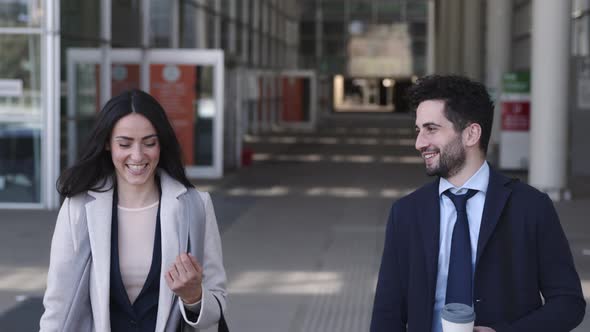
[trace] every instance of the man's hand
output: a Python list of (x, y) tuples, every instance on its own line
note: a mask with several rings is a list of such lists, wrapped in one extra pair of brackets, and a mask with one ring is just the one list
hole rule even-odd
[(488, 327), (487, 327), (478, 326), (474, 327), (474, 332), (497, 332), (493, 329)]
[(190, 254), (183, 253), (178, 255), (175, 261), (170, 268), (165, 274), (165, 278), (168, 286), (177, 296), (181, 298), (184, 303), (189, 304), (195, 303), (201, 300), (202, 294), (202, 269), (195, 257)]

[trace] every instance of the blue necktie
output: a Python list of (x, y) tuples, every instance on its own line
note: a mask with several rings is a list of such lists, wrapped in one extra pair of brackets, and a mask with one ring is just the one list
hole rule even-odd
[(446, 303), (462, 303), (472, 307), (472, 254), (468, 220), (467, 216), (466, 207), (467, 200), (477, 193), (477, 190), (468, 190), (467, 194), (461, 195), (456, 195), (447, 190), (443, 193), (451, 199), (456, 208), (457, 216), (456, 222), (453, 230), (446, 293)]

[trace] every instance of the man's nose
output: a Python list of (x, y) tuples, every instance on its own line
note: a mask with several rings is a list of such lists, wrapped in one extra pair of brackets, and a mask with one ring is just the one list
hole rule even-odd
[(419, 132), (416, 137), (415, 146), (416, 150), (421, 151), (428, 146), (427, 142), (426, 141), (423, 137), (423, 135)]

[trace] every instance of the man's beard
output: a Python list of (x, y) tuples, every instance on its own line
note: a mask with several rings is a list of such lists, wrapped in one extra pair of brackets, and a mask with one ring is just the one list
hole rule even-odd
[(453, 140), (439, 150), (439, 163), (433, 168), (426, 168), (427, 175), (432, 176), (439, 176), (443, 178), (448, 178), (453, 176), (460, 172), (465, 165), (466, 157), (465, 149), (462, 144), (461, 136), (457, 134), (457, 138)]

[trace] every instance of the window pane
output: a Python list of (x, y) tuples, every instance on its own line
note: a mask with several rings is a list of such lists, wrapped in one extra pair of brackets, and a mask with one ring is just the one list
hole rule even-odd
[(3, 87), (0, 97), (0, 202), (40, 202), (40, 170), (41, 146), (40, 141), (42, 134), (40, 54), (40, 37), (36, 35), (0, 35), (0, 48), (2, 52), (0, 59), (0, 82)]
[(2, 0), (0, 3), (0, 27), (40, 27), (42, 22), (42, 8), (39, 0)]
[(213, 93), (213, 66), (203, 66), (168, 64), (155, 64), (150, 65), (150, 92), (161, 104), (165, 110), (178, 138), (186, 165), (207, 166), (213, 166), (213, 138), (214, 118), (217, 111)]

